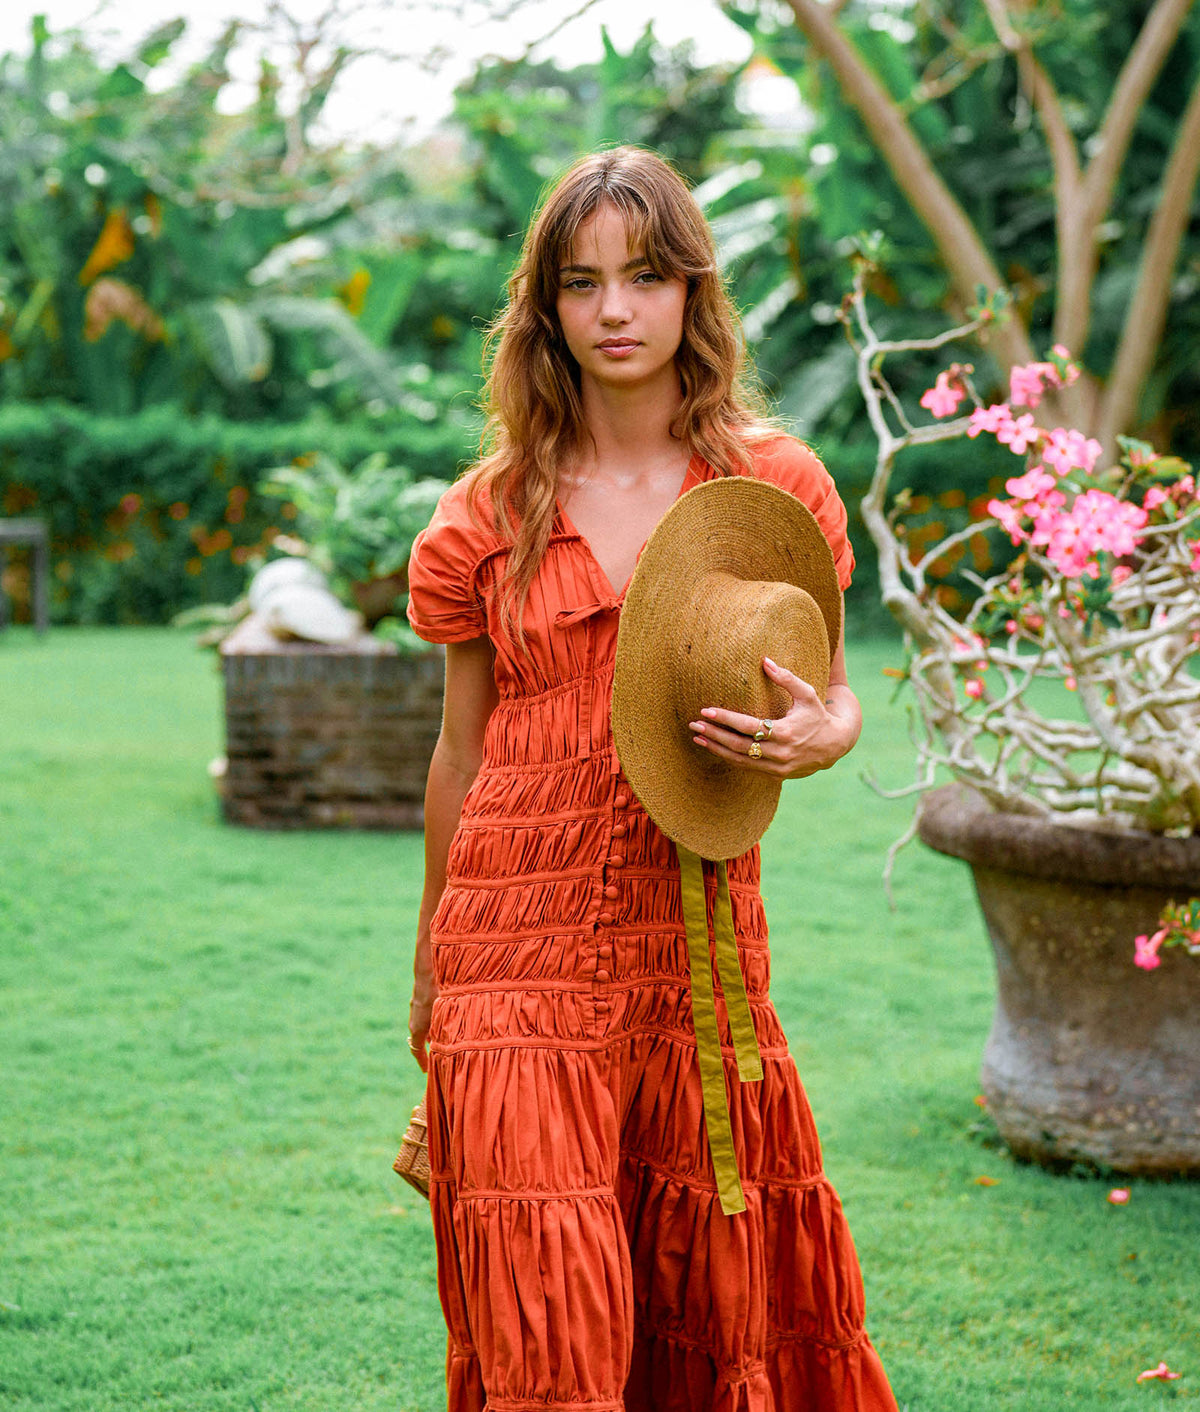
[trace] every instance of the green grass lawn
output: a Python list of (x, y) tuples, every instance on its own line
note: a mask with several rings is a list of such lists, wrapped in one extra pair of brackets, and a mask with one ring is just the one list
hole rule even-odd
[[(0, 635), (0, 1406), (61, 1412), (384, 1409), (432, 1412), (444, 1407), (433, 1247), (426, 1207), (389, 1169), (421, 1081), (403, 1046), (412, 937), (420, 886), (421, 838), (408, 835), (259, 833), (223, 826), (204, 767), (220, 749), (220, 687), (213, 657), (168, 630), (55, 630), (43, 641), (20, 629)], [(864, 768), (897, 785), (910, 774), (904, 717), (879, 669), (898, 654), (888, 643), (867, 643), (850, 651), (868, 722), (858, 753), (834, 772), (790, 788), (764, 847), (764, 887), (773, 931), (775, 996), (823, 1133), (827, 1167), (845, 1203), (865, 1269), (870, 1329), (908, 1412), (1143, 1408), (1200, 1397), (1200, 1185), (1134, 1183), (1128, 1207), (1106, 1204), (1111, 1179), (1054, 1176), (1015, 1164), (978, 1134), (977, 1069), (991, 1011), (992, 967), (964, 867), (914, 847), (901, 856), (892, 913), (878, 881), (886, 847), (907, 822), (908, 804), (879, 801), (858, 778)], [(1135, 1385), (1135, 1374), (1163, 1359), (1186, 1374), (1179, 1383)]]

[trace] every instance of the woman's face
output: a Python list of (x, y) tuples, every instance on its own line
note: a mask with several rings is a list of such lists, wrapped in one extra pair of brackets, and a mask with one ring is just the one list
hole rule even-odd
[(612, 206), (602, 205), (582, 223), (560, 269), (556, 310), (567, 346), (580, 367), (582, 380), (607, 389), (644, 388), (659, 382), (675, 397), (680, 387), (673, 359), (681, 343), (687, 290), (685, 280), (657, 275), (645, 259), (645, 250), (630, 246), (624, 216)]

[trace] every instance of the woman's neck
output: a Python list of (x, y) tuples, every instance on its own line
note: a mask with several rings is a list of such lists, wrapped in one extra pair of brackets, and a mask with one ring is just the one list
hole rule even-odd
[(613, 390), (586, 384), (583, 389), (584, 421), (591, 441), (583, 457), (591, 470), (623, 469), (628, 474), (677, 460), (686, 450), (670, 430), (682, 402), (682, 395), (675, 384), (664, 393), (663, 387)]

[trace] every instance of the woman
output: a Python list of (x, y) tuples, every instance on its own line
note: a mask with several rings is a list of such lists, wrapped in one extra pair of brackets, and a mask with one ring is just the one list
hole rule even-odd
[[(722, 287), (707, 226), (682, 180), (655, 155), (624, 147), (580, 160), (553, 189), (532, 226), (491, 344), (489, 454), (448, 492), (412, 555), (409, 618), (422, 637), (447, 644), (445, 714), (426, 796), (426, 870), (410, 1017), (410, 1049), (429, 1077), (428, 1102), (440, 1292), (449, 1328), (449, 1409), (806, 1412), (896, 1407), (863, 1326), (861, 1277), (836, 1196), (824, 1178), (813, 1120), (766, 991), (766, 925), (758, 889), (758, 847), (728, 864), (732, 913), (766, 1077), (741, 1089), (737, 1127), (748, 1210), (722, 1214), (703, 1135), (675, 852), (623, 780), (613, 747), (609, 711), (621, 598), (647, 536), (684, 490), (727, 473), (775, 481), (809, 506), (831, 546), (843, 589), (853, 568), (842, 506), (828, 474), (809, 450), (767, 426), (742, 385), (735, 319)], [(826, 699), (769, 660), (763, 666), (794, 703), (759, 744), (760, 723), (715, 701), (690, 726), (695, 747), (744, 768), (796, 779), (830, 766), (855, 744), (861, 720), (838, 644)]]

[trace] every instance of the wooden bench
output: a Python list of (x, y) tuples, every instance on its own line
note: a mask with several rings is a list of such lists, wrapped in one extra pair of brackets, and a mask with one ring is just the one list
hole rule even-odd
[[(44, 633), (49, 625), (49, 543), (47, 530), (43, 521), (34, 519), (0, 519), (0, 574), (3, 568), (9, 546), (27, 546), (32, 548), (32, 568), (33, 616), (38, 633)], [(9, 616), (8, 601), (0, 587), (0, 631), (6, 626)]]

